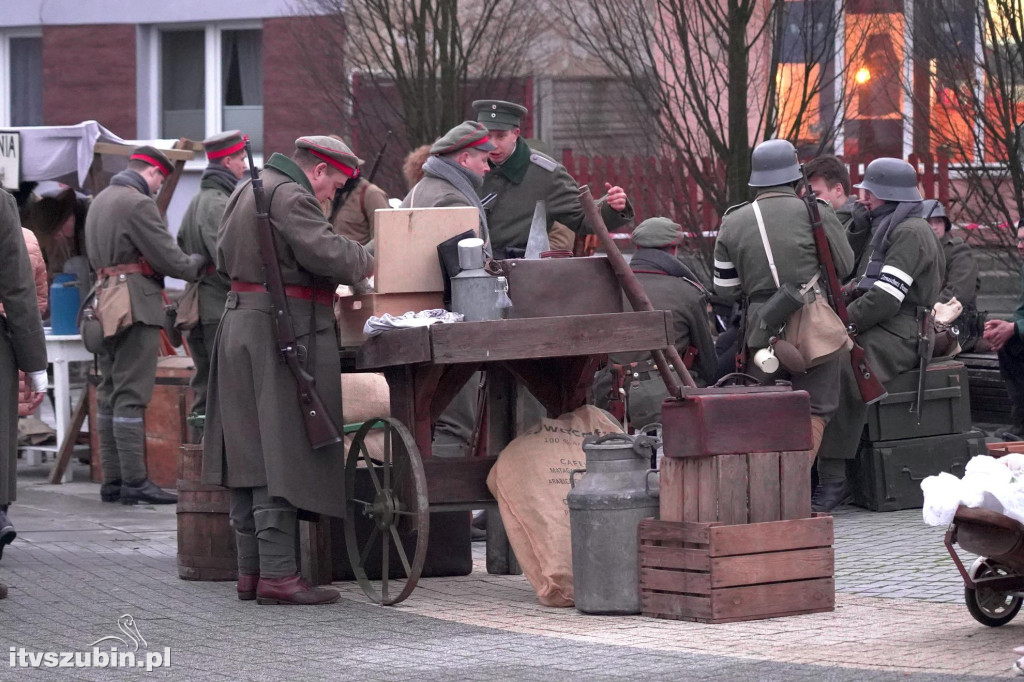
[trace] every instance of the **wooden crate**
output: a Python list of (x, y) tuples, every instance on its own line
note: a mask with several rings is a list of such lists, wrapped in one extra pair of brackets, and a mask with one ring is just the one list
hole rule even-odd
[(339, 342), (342, 347), (360, 347), (364, 340), (363, 329), (366, 321), (371, 316), (381, 316), (386, 313), (397, 316), (410, 311), (415, 312), (430, 309), (443, 308), (443, 292), (437, 292), (381, 294), (377, 293), (338, 297), (335, 303), (335, 313), (339, 328)]
[(990, 443), (986, 445), (990, 455), (997, 457), (1013, 453), (1024, 453), (1024, 442), (1018, 441), (1016, 442)]
[(799, 451), (679, 458), (663, 457), (660, 464), (660, 520), (686, 522), (718, 522), (724, 524), (758, 523), (811, 517), (809, 452)]
[(835, 604), (833, 536), (832, 516), (817, 515), (808, 519), (739, 525), (643, 520), (639, 527), (640, 590), (643, 616), (708, 623), (723, 623), (831, 611)]
[(442, 208), (392, 209), (378, 210), (375, 214), (375, 288), (378, 293), (394, 294), (401, 293), (443, 292), (444, 284), (436, 247), (441, 242), (470, 230), (477, 231), (480, 219), (478, 210), (473, 207), (447, 207)]

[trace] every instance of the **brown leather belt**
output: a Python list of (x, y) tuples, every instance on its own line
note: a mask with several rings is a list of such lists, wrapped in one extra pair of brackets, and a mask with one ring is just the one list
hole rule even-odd
[[(287, 297), (301, 299), (309, 301), (313, 300), (315, 290), (311, 287), (296, 285), (285, 285), (285, 293)], [(235, 292), (248, 293), (269, 293), (266, 287), (262, 284), (236, 281), (231, 281), (231, 290)], [(328, 306), (333, 306), (333, 292), (325, 290), (316, 289), (316, 303)]]
[(99, 268), (97, 272), (97, 276), (102, 278), (111, 277), (115, 277), (124, 274), (142, 274), (146, 276), (154, 276), (156, 273), (148, 263), (144, 261), (139, 262), (123, 264)]

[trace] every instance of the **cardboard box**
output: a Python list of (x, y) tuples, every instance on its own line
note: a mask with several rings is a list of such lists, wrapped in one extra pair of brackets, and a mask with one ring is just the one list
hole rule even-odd
[(358, 347), (364, 342), (363, 328), (367, 319), (372, 316), (381, 316), (386, 313), (394, 315), (400, 315), (410, 311), (417, 312), (429, 309), (443, 308), (443, 291), (431, 292), (388, 294), (376, 293), (339, 297), (335, 305), (335, 313), (339, 326), (340, 346), (345, 347)]
[(476, 232), (479, 227), (479, 213), (475, 207), (451, 207), (446, 208), (390, 209), (377, 211), (375, 215), (376, 226), (375, 231), (375, 289), (380, 294), (443, 292), (444, 288), (436, 246), (442, 242), (470, 230)]

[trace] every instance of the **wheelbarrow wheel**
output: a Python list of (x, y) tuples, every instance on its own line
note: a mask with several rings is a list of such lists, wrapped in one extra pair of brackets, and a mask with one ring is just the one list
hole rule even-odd
[[(965, 587), (965, 601), (969, 612), (979, 623), (991, 627), (1001, 626), (1011, 621), (1020, 610), (1024, 599), (1012, 592), (1002, 592), (982, 586), (977, 588)], [(1010, 575), (1007, 569), (984, 558), (978, 558), (969, 572), (973, 580), (985, 578), (1000, 577)]]
[[(416, 586), (425, 561), (429, 527), (429, 515), (425, 472), (413, 437), (403, 424), (391, 418), (373, 418), (363, 423), (355, 434), (347, 456), (345, 486), (347, 514), (344, 520), (345, 541), (352, 571), (364, 592), (370, 600), (381, 605), (395, 605), (406, 599)], [(374, 431), (382, 433), (383, 447), (369, 447), (367, 439)], [(380, 580), (370, 580), (367, 567), (379, 562)], [(361, 471), (373, 485), (357, 490), (356, 481)], [(356, 518), (368, 518), (372, 523), (369, 530), (357, 527)], [(392, 568), (399, 574), (392, 577)]]

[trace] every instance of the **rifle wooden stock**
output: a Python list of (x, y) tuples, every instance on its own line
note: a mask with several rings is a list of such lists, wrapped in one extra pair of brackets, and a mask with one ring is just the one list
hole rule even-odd
[(817, 255), (824, 272), (827, 285), (826, 289), (831, 305), (848, 331), (853, 347), (850, 353), (851, 363), (860, 394), (864, 403), (869, 405), (882, 399), (887, 395), (887, 391), (869, 364), (864, 349), (857, 343), (856, 334), (851, 332), (848, 314), (839, 283), (827, 238), (818, 208), (816, 196), (811, 189), (805, 171), (804, 174), (805, 191), (803, 198), (809, 214)]
[[(246, 141), (245, 146), (248, 158), (257, 217), (259, 249), (264, 268), (265, 285), (270, 295), (277, 345), (282, 358), (295, 379), (306, 433), (313, 448), (317, 449), (342, 441), (342, 437), (330, 416), (316, 388), (315, 378), (303, 368), (299, 361), (298, 346), (289, 309), (275, 241), (266, 205), (262, 180), (254, 165), (250, 142)], [(311, 338), (309, 343), (315, 343), (317, 339)]]
[[(610, 263), (626, 296), (636, 311), (650, 311), (654, 309), (645, 291), (612, 239), (588, 187), (584, 185), (580, 190), (580, 199), (588, 226), (605, 248)], [(679, 378), (690, 388), (696, 388), (696, 384), (675, 347), (670, 345), (663, 350), (652, 350), (652, 356), (663, 380), (671, 395), (677, 398), (682, 398), (682, 387), (676, 377), (671, 373), (670, 367), (675, 368)]]

